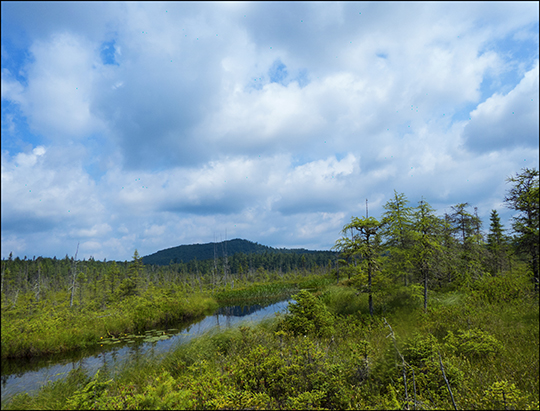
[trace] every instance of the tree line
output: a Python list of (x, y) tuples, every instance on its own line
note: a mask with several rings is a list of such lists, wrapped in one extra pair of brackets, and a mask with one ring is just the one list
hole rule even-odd
[(369, 293), (369, 310), (373, 316), (373, 294), (376, 272), (381, 279), (389, 277), (395, 281), (402, 281), (405, 286), (409, 284), (423, 284), (424, 311), (428, 308), (428, 287), (468, 287), (476, 280), (488, 275), (494, 276), (501, 275), (511, 269), (512, 262), (518, 260), (526, 261), (531, 280), (537, 293), (539, 286), (539, 268), (538, 259), (539, 237), (539, 170), (526, 168), (506, 181), (512, 185), (504, 199), (504, 204), (518, 214), (512, 218), (513, 235), (506, 234), (497, 210), (491, 210), (489, 234), (485, 235), (482, 230), (483, 223), (475, 206), (472, 212), (470, 203), (460, 203), (451, 207), (451, 212), (437, 217), (434, 209), (422, 198), (416, 207), (411, 207), (405, 194), (394, 191), (394, 197), (384, 205), (385, 211), (380, 220), (373, 217), (354, 217), (342, 229), (342, 235), (333, 248), (341, 253), (336, 273), (339, 282), (339, 271), (344, 272), (349, 276), (366, 276), (361, 282), (363, 291)]
[(31, 294), (36, 303), (58, 291), (69, 291), (71, 306), (97, 299), (103, 301), (102, 305), (109, 301), (139, 294), (151, 287), (166, 288), (171, 285), (179, 286), (187, 292), (224, 287), (234, 287), (235, 283), (275, 280), (288, 275), (293, 276), (304, 273), (325, 273), (330, 271), (336, 252), (322, 251), (306, 254), (287, 252), (239, 253), (229, 256), (221, 250), (216, 249), (215, 258), (198, 261), (196, 258), (188, 262), (171, 262), (166, 266), (144, 264), (136, 249), (132, 261), (123, 262), (89, 259), (78, 260), (67, 255), (63, 259), (38, 257), (32, 259), (9, 256), (1, 262), (1, 282), (2, 304), (16, 305), (20, 296)]

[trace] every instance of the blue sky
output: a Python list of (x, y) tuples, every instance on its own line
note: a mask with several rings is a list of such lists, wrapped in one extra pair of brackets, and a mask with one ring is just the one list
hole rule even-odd
[(491, 209), (498, 210), (507, 229), (513, 213), (504, 207), (505, 179), (526, 167), (538, 167), (539, 125), (539, 2), (419, 3), (232, 2), (198, 3), (1, 2), (1, 256), (73, 256), (78, 242), (80, 258), (129, 260), (136, 248), (143, 255), (182, 244), (211, 242), (215, 237), (242, 238), (270, 246), (330, 249), (352, 216), (363, 216), (367, 197), (371, 216), (380, 217), (394, 190), (405, 194), (414, 207), (423, 196), (441, 215), (453, 205), (466, 202), (477, 208), (487, 233)]

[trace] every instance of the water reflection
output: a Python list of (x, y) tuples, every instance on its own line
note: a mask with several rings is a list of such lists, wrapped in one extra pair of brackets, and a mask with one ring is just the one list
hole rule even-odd
[(2, 360), (1, 383), (2, 390), (1, 395), (2, 404), (14, 395), (23, 392), (31, 393), (36, 391), (43, 385), (49, 381), (55, 381), (66, 376), (72, 370), (80, 367), (93, 376), (101, 367), (113, 373), (123, 364), (127, 361), (134, 361), (138, 364), (168, 351), (177, 344), (183, 344), (195, 337), (216, 329), (233, 327), (245, 322), (254, 323), (273, 317), (275, 313), (285, 311), (290, 300), (286, 300), (275, 303), (233, 306), (220, 308), (213, 314), (196, 323), (188, 325), (184, 323), (178, 326), (178, 330), (163, 329), (171, 338), (150, 343), (137, 342), (128, 344), (120, 344), (113, 346), (94, 347), (93, 349), (75, 353), (20, 360)]

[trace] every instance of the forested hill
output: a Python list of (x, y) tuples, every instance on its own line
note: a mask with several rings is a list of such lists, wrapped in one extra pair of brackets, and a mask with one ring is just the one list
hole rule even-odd
[(247, 255), (252, 254), (277, 253), (288, 254), (316, 254), (320, 253), (327, 254), (333, 254), (329, 251), (318, 251), (303, 249), (287, 249), (285, 248), (279, 249), (263, 245), (242, 239), (234, 239), (216, 243), (212, 242), (203, 244), (182, 245), (159, 251), (153, 254), (143, 257), (143, 263), (150, 265), (167, 265), (171, 263), (178, 263), (182, 262), (186, 263), (195, 259), (199, 261), (206, 260), (214, 258), (214, 249), (218, 258), (222, 257), (226, 253), (229, 258), (235, 254), (242, 253)]

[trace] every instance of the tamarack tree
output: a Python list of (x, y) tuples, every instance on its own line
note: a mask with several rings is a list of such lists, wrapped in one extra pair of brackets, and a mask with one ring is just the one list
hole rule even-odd
[(441, 237), (442, 227), (442, 223), (437, 216), (433, 215), (435, 210), (426, 202), (422, 198), (414, 214), (414, 234), (415, 240), (413, 248), (413, 257), (420, 272), (423, 280), (424, 288), (424, 311), (427, 312), (428, 296), (428, 279), (432, 266), (436, 263), (438, 255), (442, 253)]
[[(356, 217), (352, 217), (351, 222), (343, 227), (342, 231), (343, 237), (338, 240), (333, 248), (338, 250), (346, 255), (359, 256), (367, 263), (368, 280), (369, 310), (371, 316), (373, 316), (372, 279), (373, 273), (379, 268), (376, 260), (379, 254), (380, 242), (380, 233), (381, 223), (373, 217), (360, 218)], [(346, 234), (350, 229), (353, 233), (350, 239)]]

